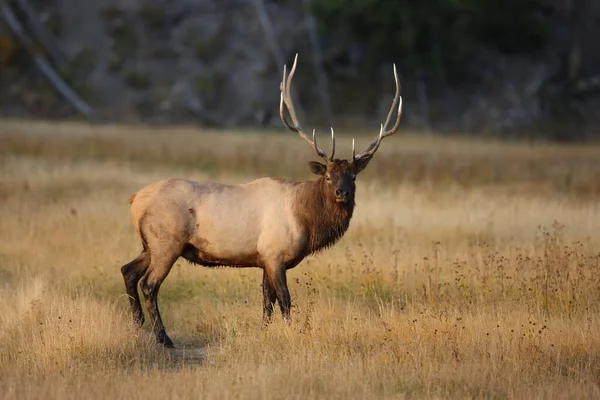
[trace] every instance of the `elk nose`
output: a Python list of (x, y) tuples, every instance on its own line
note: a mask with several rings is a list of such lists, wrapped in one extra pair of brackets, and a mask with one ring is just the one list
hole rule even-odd
[(336, 192), (336, 196), (342, 198), (344, 198), (348, 197), (349, 193), (349, 191), (347, 190), (343, 190), (337, 189)]

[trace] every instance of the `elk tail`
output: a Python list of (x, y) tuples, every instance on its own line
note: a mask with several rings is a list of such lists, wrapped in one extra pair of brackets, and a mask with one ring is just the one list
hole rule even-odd
[(132, 204), (137, 194), (137, 192), (133, 194), (133, 196), (132, 194), (128, 200), (129, 204)]

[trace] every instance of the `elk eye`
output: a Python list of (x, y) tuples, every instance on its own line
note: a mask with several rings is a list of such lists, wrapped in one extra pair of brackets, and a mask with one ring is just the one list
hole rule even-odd
[(352, 175), (351, 179), (353, 180), (351, 181), (355, 181), (356, 179), (356, 175)]
[(326, 177), (325, 177), (328, 182), (332, 181), (331, 180), (331, 176), (330, 175), (326, 175)]

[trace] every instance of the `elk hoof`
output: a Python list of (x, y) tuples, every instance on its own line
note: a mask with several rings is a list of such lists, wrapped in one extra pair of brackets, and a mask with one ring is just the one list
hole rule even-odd
[(175, 348), (173, 341), (165, 334), (159, 336), (158, 341), (161, 345), (162, 343), (165, 348)]

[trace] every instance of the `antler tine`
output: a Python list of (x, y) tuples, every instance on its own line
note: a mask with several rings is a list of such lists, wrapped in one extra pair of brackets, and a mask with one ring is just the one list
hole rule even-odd
[(378, 149), (382, 140), (385, 136), (384, 135), (384, 126), (382, 123), (380, 126), (380, 131), (378, 136), (375, 141), (371, 143), (368, 147), (357, 155), (355, 157), (354, 152), (354, 147), (353, 150), (353, 157), (352, 159), (353, 161), (358, 159), (368, 157), (373, 155)]
[[(301, 137), (312, 145), (312, 143), (309, 138), (305, 136), (301, 130), (297, 121), (293, 104), (290, 105), (288, 99), (289, 94), (288, 93), (289, 87), (288, 83), (293, 76), (296, 66), (296, 59), (288, 77), (287, 72), (287, 65), (284, 64), (282, 81), (280, 84), (280, 117), (285, 126), (289, 129), (300, 134)], [(292, 119), (293, 125), (288, 122), (284, 112), (284, 102)]]
[[(397, 104), (402, 101), (400, 95), (400, 85), (397, 73), (396, 66), (394, 62), (393, 69), (396, 89), (393, 102), (384, 124), (384, 130), (386, 130), (394, 111), (395, 111)], [(388, 136), (394, 133), (398, 130), (400, 122), (401, 112), (400, 114), (401, 107), (401, 103), (400, 105), (395, 124), (392, 129), (388, 131), (384, 131), (384, 137)]]
[(335, 136), (333, 127), (331, 127), (331, 140), (332, 138), (331, 152), (329, 156), (329, 160), (333, 160), (335, 152)]
[(312, 140), (314, 148), (317, 153), (319, 153), (319, 148), (317, 143), (316, 134), (316, 129), (313, 129), (312, 135), (313, 139)]
[[(291, 84), (297, 65), (298, 54), (296, 54), (293, 65), (288, 76), (286, 73), (286, 65), (284, 65), (283, 72), (283, 77), (280, 86), (281, 93), (280, 98), (280, 117), (284, 125), (289, 129), (299, 134), (301, 138), (314, 148), (317, 154), (321, 157), (328, 160), (331, 158), (318, 145), (316, 141), (315, 131), (313, 129), (313, 140), (310, 139), (302, 130), (298, 121), (291, 96)], [(292, 125), (287, 120), (284, 111), (284, 103), (292, 120)]]
[[(391, 107), (384, 124), (381, 125), (380, 133), (377, 139), (371, 143), (368, 147), (357, 155), (356, 158), (361, 158), (373, 155), (378, 149), (382, 139), (395, 133), (396, 133), (399, 128), (402, 114), (402, 98), (400, 95), (400, 85), (395, 64), (394, 63), (393, 68), (396, 90)], [(397, 117), (394, 125), (390, 130), (385, 130), (390, 121), (392, 115), (396, 109), (397, 105)]]
[(286, 80), (287, 77), (286, 74), (287, 65), (284, 64), (283, 71), (283, 75), (282, 80), (280, 84), (280, 117), (284, 125), (289, 129), (295, 131), (295, 128), (288, 123), (284, 113), (284, 92)]

